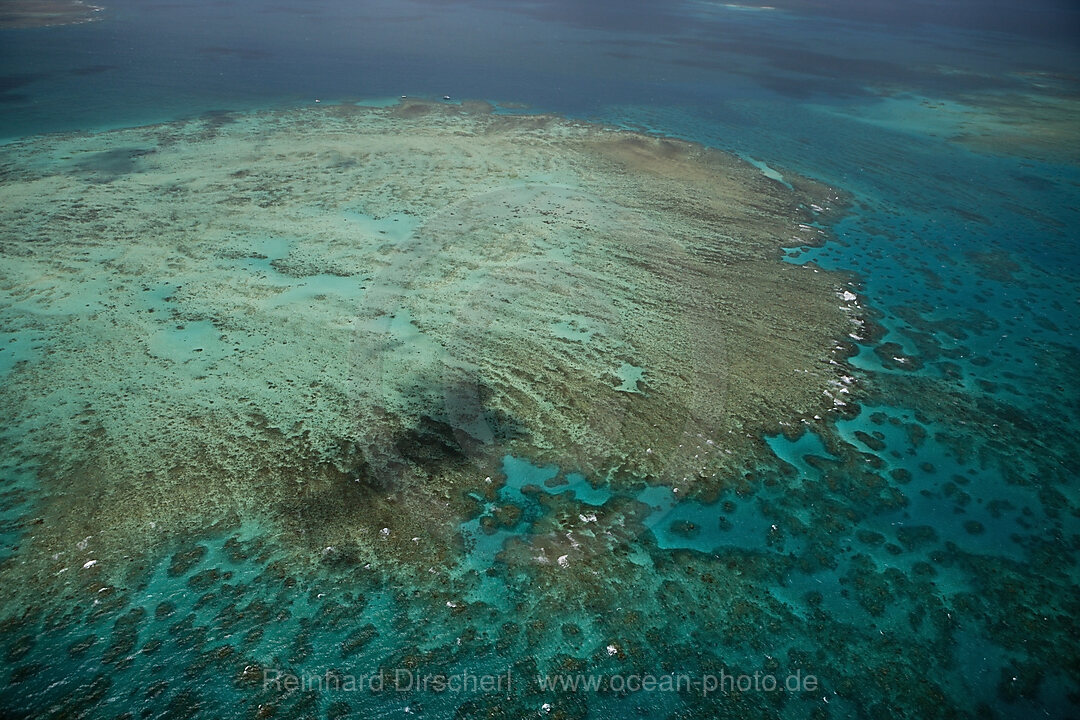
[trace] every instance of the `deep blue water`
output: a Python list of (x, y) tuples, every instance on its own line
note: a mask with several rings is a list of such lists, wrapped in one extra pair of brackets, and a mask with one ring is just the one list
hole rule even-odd
[[(1080, 711), (1076, 550), (1080, 549), (1080, 405), (1075, 373), (1080, 364), (1080, 291), (1075, 272), (1080, 181), (1075, 129), (1054, 143), (1041, 123), (1029, 126), (1036, 143), (960, 143), (940, 103), (961, 103), (982, 113), (965, 132), (984, 132), (986, 118), (1042, 118), (1047, 105), (1080, 100), (1080, 12), (1072, 3), (915, 3), (898, 10), (885, 3), (778, 3), (775, 11), (708, 3), (438, 2), (377, 3), (137, 2), (108, 3), (102, 21), (87, 25), (0, 32), (0, 138), (150, 123), (217, 112), (414, 95), (489, 99), (691, 139), (833, 184), (854, 195), (854, 206), (825, 247), (791, 252), (785, 260), (852, 272), (885, 334), (858, 342), (854, 374), (870, 392), (858, 417), (836, 423), (834, 439), (805, 434), (767, 439), (777, 459), (761, 476), (775, 479), (710, 503), (683, 501), (656, 487), (619, 501), (643, 503), (644, 553), (678, 566), (686, 553), (767, 563), (798, 557), (800, 565), (774, 573), (765, 591), (820, 633), (771, 626), (750, 643), (690, 617), (663, 626), (673, 648), (706, 644), (725, 667), (759, 667), (765, 655), (819, 674), (821, 696), (772, 705), (671, 693), (517, 695), (507, 718), (525, 706), (544, 717), (544, 702), (570, 717), (945, 717), (1075, 717)], [(379, 635), (352, 659), (370, 668), (410, 644), (443, 652), (443, 668), (506, 666), (505, 654), (445, 655), (465, 625), (499, 631), (526, 589), (498, 576), (482, 586), (497, 619), (424, 614), (403, 591), (360, 580), (323, 602), (317, 587), (276, 585), (253, 529), (238, 533), (245, 551), (229, 554), (225, 537), (207, 536), (208, 553), (186, 574), (171, 575), (159, 564), (127, 602), (68, 619), (34, 617), (6, 628), (0, 709), (13, 716), (250, 717), (255, 690), (207, 648), (263, 624), (258, 637), (236, 642), (238, 655), (319, 671), (343, 662), (336, 649), (358, 626), (371, 623)], [(528, 534), (556, 502), (576, 513), (614, 501), (600, 478), (569, 477), (571, 488), (535, 497), (520, 491), (560, 473), (508, 457), (502, 500), (523, 506), (520, 523), (478, 540), (469, 557), (482, 572), (505, 541)], [(344, 696), (352, 717), (501, 716), (466, 693)], [(579, 641), (552, 631), (509, 657), (588, 658), (594, 671), (617, 672), (594, 653), (606, 636), (585, 612)], [(326, 716), (342, 695), (275, 700), (279, 717)], [(137, 630), (133, 648), (158, 641), (161, 660), (137, 651), (129, 663), (108, 659), (112, 642), (125, 654), (123, 617)], [(892, 505), (863, 494), (867, 466), (906, 502)], [(860, 666), (887, 667), (895, 656), (903, 670), (869, 690)], [(29, 512), (8, 493), (4, 508), (9, 546), (20, 541), (14, 518)], [(207, 589), (250, 610), (248, 621), (236, 620), (200, 593)], [(674, 598), (649, 587), (642, 602), (661, 612)], [(182, 665), (187, 673), (150, 692), (156, 673)], [(231, 578), (195, 580), (197, 572), (230, 568)], [(7, 489), (31, 482), (8, 466)], [(638, 672), (672, 672), (669, 665), (637, 667)], [(80, 639), (93, 634), (98, 642), (72, 652)], [(686, 670), (712, 668), (696, 657)]]

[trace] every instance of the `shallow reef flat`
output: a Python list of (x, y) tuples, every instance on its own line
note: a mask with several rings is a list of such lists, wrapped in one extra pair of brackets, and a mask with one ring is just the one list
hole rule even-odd
[(817, 241), (844, 203), (835, 190), (786, 172), (782, 185), (737, 158), (698, 145), (549, 116), (501, 115), (484, 103), (453, 105), (409, 100), (388, 108), (328, 105), (277, 112), (212, 116), (148, 127), (32, 138), (0, 148), (0, 312), (5, 456), (35, 474), (25, 540), (2, 574), (45, 578), (86, 565), (107, 576), (134, 551), (219, 527), (251, 522), (273, 530), (302, 557), (331, 549), (349, 563), (434, 564), (461, 550), (460, 523), (478, 512), (477, 498), (496, 499), (507, 454), (580, 471), (594, 482), (667, 485), (689, 495), (714, 493), (741, 475), (769, 434), (792, 422), (844, 409), (846, 337), (860, 320), (844, 275), (781, 262), (782, 247)]
[(1010, 155), (1041, 162), (1074, 165), (1080, 158), (1077, 149), (1080, 136), (1074, 119), (1080, 106), (1080, 91), (1075, 78), (1039, 73), (1030, 73), (1020, 77), (1028, 87), (1012, 92), (960, 94), (954, 97), (930, 97), (896, 88), (880, 88), (881, 101), (871, 105), (838, 111), (832, 107), (825, 112), (835, 112), (896, 131), (908, 133), (925, 133), (962, 145), (977, 153)]

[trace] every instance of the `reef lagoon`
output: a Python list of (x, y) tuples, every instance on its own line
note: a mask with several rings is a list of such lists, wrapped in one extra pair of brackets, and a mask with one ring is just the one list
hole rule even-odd
[(303, 6), (122, 1), (106, 7), (38, 23), (9, 8), (0, 35), (0, 597), (0, 716), (19, 718), (1068, 718), (1080, 715), (1080, 543), (1077, 230), (1080, 195), (1080, 14), (1066, 3), (920, 5), (903, 15), (883, 4), (649, 4), (319, 3)]

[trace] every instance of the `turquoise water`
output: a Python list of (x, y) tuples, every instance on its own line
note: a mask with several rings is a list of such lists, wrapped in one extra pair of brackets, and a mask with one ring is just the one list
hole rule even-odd
[[(707, 497), (672, 479), (601, 476), (507, 455), (498, 474), (477, 480), (473, 515), (461, 525), (461, 561), (407, 584), (378, 566), (355, 564), (331, 547), (302, 567), (286, 561), (270, 528), (232, 521), (134, 562), (125, 579), (3, 610), (1, 715), (16, 717), (716, 717), (1072, 717), (1078, 713), (1077, 549), (1080, 543), (1078, 355), (1080, 292), (1075, 273), (1080, 177), (1072, 119), (1024, 129), (1028, 144), (998, 132), (994, 119), (1045, 118), (1049, 104), (1077, 99), (1075, 11), (1048, 2), (1029, 13), (1002, 4), (999, 22), (957, 2), (954, 16), (925, 8), (926, 24), (902, 23), (883, 6), (746, 10), (713, 3), (615, 6), (548, 2), (509, 7), (462, 3), (264, 5), (195, 3), (110, 3), (101, 22), (82, 26), (0, 31), (0, 137), (102, 129), (238, 111), (407, 95), (479, 98), (679, 137), (734, 152), (783, 185), (791, 172), (812, 176), (852, 194), (855, 204), (820, 248), (793, 242), (784, 262), (850, 273), (867, 326), (838, 342), (851, 343), (850, 382), (832, 390), (844, 411), (760, 439), (755, 464)], [(354, 277), (283, 272), (294, 238), (266, 236), (221, 259), (240, 282), (275, 288), (263, 311), (329, 296), (341, 305), (363, 304), (366, 290)], [(15, 563), (34, 534), (40, 458), (19, 456), (10, 428), (0, 425), (3, 563)], [(147, 340), (147, 350), (203, 376), (230, 351), (212, 321), (197, 320)], [(705, 690), (719, 673), (814, 676), (816, 688), (789, 692)], [(39, 337), (13, 319), (3, 329), (0, 376), (49, 352)], [(393, 673), (510, 678), (496, 689), (435, 690), (389, 683)], [(106, 302), (94, 294), (23, 297), (4, 317), (60, 314)], [(414, 229), (408, 216), (378, 216), (357, 205), (339, 220), (399, 243)], [(614, 677), (684, 675), (692, 685), (679, 691), (618, 690)], [(583, 318), (568, 317), (546, 328), (555, 340), (586, 348), (596, 332)], [(593, 673), (608, 684), (595, 691), (544, 688), (541, 678), (558, 673)], [(625, 362), (607, 379), (629, 394), (649, 392), (650, 370)], [(145, 310), (163, 311), (177, 288), (163, 284), (144, 287)], [(322, 678), (323, 684), (292, 691), (268, 681), (279, 673)], [(415, 335), (406, 312), (385, 322)], [(364, 675), (360, 690), (341, 689), (344, 678)], [(369, 682), (381, 669), (389, 674), (380, 691)]]

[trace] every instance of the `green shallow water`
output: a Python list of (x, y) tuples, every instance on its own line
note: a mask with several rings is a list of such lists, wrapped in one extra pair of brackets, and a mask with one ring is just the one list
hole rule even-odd
[[(707, 591), (719, 583), (735, 604), (753, 574), (731, 554), (747, 552), (767, 575), (790, 561), (765, 555), (770, 544), (792, 553), (806, 543), (780, 540), (766, 502), (732, 487), (728, 477), (765, 448), (750, 427), (773, 427), (776, 416), (837, 412), (822, 392), (841, 375), (843, 352), (829, 338), (852, 323), (839, 300), (844, 276), (779, 265), (776, 236), (795, 233), (838, 196), (806, 178), (780, 189), (738, 159), (691, 145), (545, 116), (498, 116), (483, 104), (458, 107), (411, 100), (390, 106), (327, 105), (317, 110), (241, 115), (208, 130), (200, 120), (9, 145), (6, 239), (13, 261), (5, 271), (3, 316), (20, 351), (8, 355), (9, 469), (27, 480), (4, 497), (15, 546), (1, 571), (25, 591), (7, 605), (8, 705), (28, 715), (99, 714), (113, 708), (140, 708), (139, 716), (484, 714), (505, 706), (519, 713), (664, 712), (712, 703), (705, 681), (730, 662), (702, 646), (690, 618), (725, 615)], [(638, 677), (677, 660), (684, 687), (651, 697), (615, 688), (573, 691), (546, 674), (568, 670), (612, 673), (630, 662)], [(401, 683), (409, 677), (506, 676), (498, 691)], [(282, 676), (324, 679), (315, 689), (280, 685)], [(771, 364), (753, 363), (758, 342), (777, 346)], [(775, 326), (807, 341), (775, 345)], [(770, 596), (739, 614), (783, 608)], [(402, 681), (373, 691), (370, 680), (389, 676)], [(17, 217), (33, 222), (34, 238), (16, 229)], [(49, 213), (34, 199), (44, 192), (58, 209)], [(691, 209), (678, 204), (683, 193), (700, 198)], [(765, 383), (777, 397), (758, 401)]]
[[(697, 3), (481, 6), (320, 2), (302, 9), (252, 4), (118, 3), (99, 24), (0, 33), (0, 214), (0, 716), (35, 718), (501, 718), (1068, 718), (1078, 714), (1077, 367), (1075, 33), (1053, 0), (985, 8), (961, 1), (895, 11), (873, 2), (759, 9)], [(542, 117), (513, 101), (491, 107), (467, 96), (527, 102), (562, 114)]]
[[(578, 123), (406, 104), (236, 117), (239, 135), (201, 136), (191, 122), (100, 136), (104, 144), (171, 146), (125, 164), (89, 136), (60, 137), (12, 148), (9, 214), (41, 213), (22, 188), (51, 191), (60, 211), (33, 218), (42, 240), (8, 229), (4, 314), (6, 399), (3, 578), (16, 591), (4, 608), (5, 707), (24, 717), (381, 717), (852, 716), (897, 707), (929, 718), (951, 706), (982, 713), (990, 694), (1007, 699), (1005, 716), (1068, 704), (1069, 670), (1019, 650), (1033, 633), (1049, 636), (1068, 606), (1074, 501), (1059, 483), (1057, 458), (1017, 444), (1010, 455), (997, 427), (1024, 422), (1010, 407), (970, 395), (986, 386), (955, 368), (969, 354), (999, 355), (992, 322), (963, 328), (934, 312), (883, 319), (860, 286), (807, 261), (831, 248), (782, 251), (774, 237), (828, 233), (813, 198), (822, 188), (784, 172), (807, 199), (784, 205), (786, 188), (733, 159), (703, 170), (697, 149)], [(668, 217), (659, 211), (671, 162), (754, 199), (767, 187), (782, 210), (775, 219), (723, 225), (723, 242), (705, 246), (689, 227), (709, 214)], [(191, 198), (129, 213), (95, 226), (98, 209), (149, 186)], [(291, 154), (272, 158), (243, 138), (293, 129)], [(439, 143), (466, 142), (479, 123), (487, 134), (485, 152), (447, 158)], [(225, 150), (276, 178), (251, 184), (251, 169), (215, 160)], [(940, 386), (955, 381), (950, 401), (904, 389)], [(73, 179), (67, 166), (85, 151), (100, 157)], [(559, 145), (590, 148), (551, 170)], [(672, 294), (665, 272), (704, 289)], [(332, 170), (329, 189), (302, 172), (309, 166)], [(397, 125), (409, 123), (408, 153), (398, 149)], [(1038, 362), (1005, 356), (1013, 373)]]

